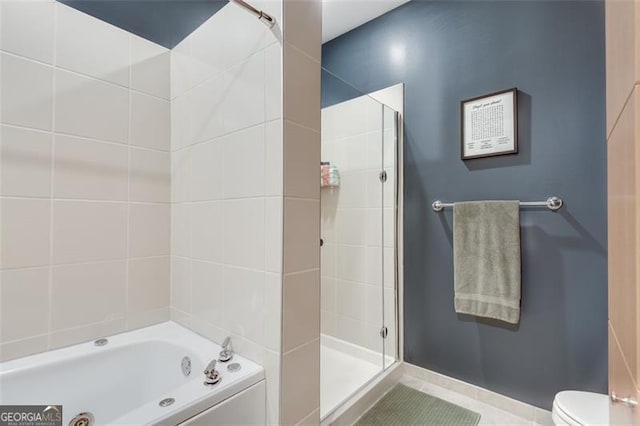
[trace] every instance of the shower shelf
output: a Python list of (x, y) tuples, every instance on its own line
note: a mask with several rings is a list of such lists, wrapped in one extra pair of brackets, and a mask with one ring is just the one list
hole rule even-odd
[(340, 185), (340, 174), (337, 167), (329, 162), (325, 161), (321, 163), (321, 169), (320, 188), (338, 188)]

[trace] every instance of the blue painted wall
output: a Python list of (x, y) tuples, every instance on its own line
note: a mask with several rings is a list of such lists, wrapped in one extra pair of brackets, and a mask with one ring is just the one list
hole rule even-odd
[[(229, 0), (58, 0), (58, 1), (132, 33), (168, 48), (172, 48), (185, 38), (220, 9), (226, 5)], [(224, 43), (224, 40), (212, 40), (212, 43)]]
[[(555, 393), (563, 388), (607, 392), (607, 289), (604, 5), (597, 1), (428, 2), (414, 1), (330, 42), (323, 46), (323, 66), (361, 91), (368, 92), (402, 82), (406, 83), (405, 103), (404, 192), (405, 360), (548, 409)], [(531, 209), (521, 210), (522, 261), (522, 317), (518, 328), (455, 314), (453, 304), (452, 211), (436, 214), (429, 206), (433, 200), (509, 199), (542, 200), (551, 194), (564, 197), (567, 206), (560, 213)], [(460, 160), (459, 100), (513, 87), (519, 87), (519, 154), (464, 162)], [(352, 96), (346, 91), (340, 100), (333, 84), (324, 95), (325, 106)]]

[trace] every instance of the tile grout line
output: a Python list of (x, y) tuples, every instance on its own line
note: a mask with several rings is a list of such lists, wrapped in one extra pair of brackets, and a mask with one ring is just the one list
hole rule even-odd
[(278, 118), (274, 118), (261, 122), (255, 123), (242, 127), (224, 132), (209, 138), (195, 141), (192, 141), (188, 144), (175, 149), (171, 148), (170, 153), (175, 153), (200, 145), (213, 142), (217, 140), (236, 135), (236, 134), (254, 129), (255, 127), (264, 126), (275, 123), (279, 121), (284, 121), (279, 116)]
[(263, 254), (263, 261), (264, 269), (263, 274), (264, 278), (263, 283), (263, 300), (261, 312), (263, 325), (264, 347), (268, 346), (267, 342), (269, 339), (269, 347), (272, 336), (268, 337), (267, 335), (270, 328), (266, 307), (267, 292), (270, 291), (267, 284), (267, 245), (266, 241), (267, 229), (267, 202), (264, 196), (266, 192), (267, 172), (268, 169), (266, 160), (267, 156), (267, 134), (266, 115), (267, 107), (266, 90), (267, 60), (266, 47), (262, 56), (263, 64), (262, 63), (264, 81), (262, 85), (263, 97), (263, 123), (262, 127), (263, 143), (262, 142), (263, 152), (262, 160), (263, 168), (263, 174), (262, 178), (263, 184), (262, 198), (263, 202), (263, 237), (264, 241)]
[[(57, 82), (56, 78), (55, 67), (52, 73), (52, 106), (51, 141), (50, 186), (49, 203), (50, 207), (49, 218), (49, 253), (48, 302), (48, 324), (47, 351), (51, 348), (52, 344), (53, 322), (53, 295), (54, 291), (53, 284), (53, 266), (54, 252), (53, 254), (54, 245), (53, 241), (54, 237), (53, 231), (54, 227), (54, 192), (55, 170), (56, 114), (56, 86)], [(58, 14), (58, 8), (54, 4), (53, 11), (53, 64), (57, 64), (57, 46)]]
[[(189, 296), (189, 310), (188, 314), (193, 317), (193, 279), (192, 275), (193, 259), (193, 208), (188, 204), (188, 230), (189, 240), (188, 275), (188, 283), (184, 283), (188, 286)], [(187, 91), (189, 103), (188, 106), (188, 129), (187, 136), (189, 143), (193, 143), (195, 133), (194, 126), (192, 103), (194, 87), (189, 87)], [(193, 189), (191, 185), (193, 181), (193, 170), (192, 166), (193, 160), (193, 154), (192, 145), (188, 145), (187, 158), (186, 157), (187, 169), (187, 198), (191, 201)], [(189, 55), (190, 61), (193, 57), (193, 40), (189, 41)], [(189, 84), (191, 85), (193, 81), (193, 69), (191, 69), (189, 75)], [(224, 301), (224, 283), (222, 286), (222, 296)]]
[[(64, 198), (53, 198), (41, 196), (25, 196), (7, 195), (1, 196), (0, 194), (0, 199), (13, 200), (51, 200), (56, 202), (71, 203), (84, 203), (107, 204), (127, 204), (127, 199), (125, 198), (116, 200), (100, 199)], [(172, 204), (168, 202), (150, 201), (132, 201), (129, 203), (133, 205), (150, 206), (169, 206)], [(250, 198), (242, 198), (226, 200), (217, 200), (212, 202), (224, 201), (247, 200), (255, 199), (252, 197)]]
[(169, 122), (168, 148), (169, 154), (169, 217), (169, 232), (168, 268), (168, 291), (167, 312), (168, 320), (172, 321), (172, 295), (173, 281), (172, 277), (173, 263), (173, 218), (174, 214), (173, 191), (173, 156), (174, 158), (173, 143), (174, 128), (173, 124), (174, 112), (173, 113), (174, 100), (172, 91), (173, 87), (173, 65), (174, 55), (171, 48), (169, 49), (168, 56), (168, 86)]
[[(88, 265), (96, 265), (110, 263), (124, 262), (126, 258), (121, 256), (120, 258), (104, 259), (75, 262), (52, 263), (52, 268), (60, 267), (83, 266)], [(49, 264), (47, 260), (47, 263), (36, 265), (29, 265), (23, 266), (2, 268), (2, 271), (21, 271), (48, 268)], [(131, 260), (137, 261), (138, 260), (157, 259), (171, 256), (167, 254), (159, 254), (161, 255), (135, 256), (131, 257)], [(211, 261), (203, 260), (201, 261), (211, 263), (216, 263)], [(249, 269), (247, 268), (238, 268), (241, 269)]]
[(320, 334), (318, 337), (300, 344), (286, 351), (283, 351), (282, 354), (283, 357), (297, 351), (298, 350), (304, 348), (305, 346), (309, 346), (316, 343), (316, 341), (320, 347), (321, 343)]
[[(268, 47), (270, 47), (273, 43), (265, 47), (264, 43), (261, 47), (251, 51), (248, 56), (247, 56), (242, 59), (225, 66), (225, 68), (212, 74), (198, 82), (194, 82), (189, 77), (189, 86), (181, 93), (174, 96), (171, 94), (172, 100), (173, 100), (185, 94), (201, 87), (217, 78), (223, 78), (227, 74), (231, 72), (234, 68), (239, 67), (250, 60), (252, 57), (261, 53), (265, 53)], [(192, 47), (190, 45), (189, 54), (190, 59), (193, 59)]]
[[(52, 69), (55, 75), (55, 71), (62, 71), (76, 76), (85, 78), (90, 80), (108, 85), (115, 88), (134, 91), (134, 93), (144, 95), (161, 101), (170, 102), (170, 99), (164, 98), (151, 93), (146, 92), (131, 87), (131, 79), (128, 85), (125, 85), (118, 83), (96, 76), (79, 71), (63, 67), (56, 63), (56, 59), (54, 56), (54, 62), (50, 64), (46, 62), (16, 53), (2, 49), (0, 49), (0, 54), (4, 54), (8, 56), (29, 62)], [(54, 52), (56, 49), (56, 40), (54, 40)], [(57, 28), (57, 22), (53, 24)], [(57, 7), (55, 13), (57, 16)]]
[[(11, 123), (0, 122), (0, 126), (11, 128), (34, 132), (47, 134), (56, 135), (98, 143), (121, 147), (122, 148), (127, 148), (131, 145), (128, 143), (98, 138), (90, 136), (58, 131), (48, 130)], [(132, 145), (131, 148), (143, 151), (147, 151), (159, 153), (170, 154), (170, 150), (165, 150), (143, 146)]]
[[(129, 330), (130, 323), (129, 314), (130, 309), (129, 302), (129, 276), (130, 264), (131, 214), (131, 156), (132, 113), (132, 93), (129, 87), (127, 91), (128, 99), (128, 111), (127, 118), (128, 122), (127, 145), (127, 179), (126, 228), (126, 245), (125, 252), (126, 260), (125, 283), (125, 291), (124, 298), (125, 304), (124, 308), (125, 324), (125, 330)], [(132, 34), (128, 35), (128, 57), (129, 61), (128, 80), (128, 86), (131, 87), (132, 75)]]

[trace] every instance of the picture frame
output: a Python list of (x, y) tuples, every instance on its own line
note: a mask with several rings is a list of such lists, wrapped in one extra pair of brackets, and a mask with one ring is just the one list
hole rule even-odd
[(460, 101), (461, 103), (461, 159), (466, 160), (518, 153), (518, 141), (517, 88), (512, 88)]

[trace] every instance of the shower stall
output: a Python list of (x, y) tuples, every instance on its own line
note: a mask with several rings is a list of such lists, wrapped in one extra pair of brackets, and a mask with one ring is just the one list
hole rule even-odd
[(395, 97), (402, 99), (401, 85), (373, 94), (362, 94), (327, 70), (322, 69), (323, 96), (321, 150), (322, 170), (330, 169), (331, 177), (321, 179), (321, 415), (325, 417), (341, 407), (343, 403), (396, 362), (398, 358), (398, 255), (397, 244), (398, 214), (398, 181), (399, 112), (380, 101)]

